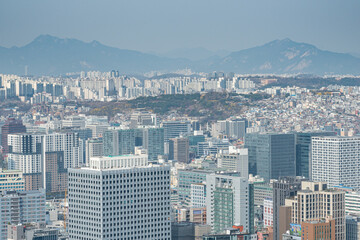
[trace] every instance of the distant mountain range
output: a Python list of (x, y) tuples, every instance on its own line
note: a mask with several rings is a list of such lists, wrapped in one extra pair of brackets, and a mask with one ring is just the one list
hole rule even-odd
[(213, 51), (207, 49), (205, 48), (200, 47), (196, 48), (182, 48), (169, 51), (162, 53), (153, 53), (153, 54), (170, 58), (180, 58), (187, 59), (192, 61), (196, 61), (205, 60), (211, 58), (219, 58), (227, 56), (230, 52), (225, 50)]
[(0, 73), (24, 74), (26, 65), (29, 74), (38, 75), (56, 75), (71, 72), (90, 71), (94, 70), (107, 71), (115, 69), (125, 74), (139, 74), (151, 71), (158, 71), (169, 72), (180, 69), (189, 68), (195, 71), (203, 71), (207, 72), (218, 71), (241, 73), (272, 73), (276, 74), (289, 73), (328, 74), (360, 74), (360, 59), (350, 54), (330, 52), (321, 50), (310, 44), (299, 43), (286, 39), (273, 41), (263, 45), (235, 52), (222, 56), (224, 51), (214, 54), (206, 49), (180, 50), (160, 55), (143, 53), (138, 51), (120, 49), (103, 45), (96, 41), (87, 43), (74, 39), (63, 39), (47, 35), (41, 35), (30, 43), (22, 47), (16, 47), (8, 48), (0, 47)]

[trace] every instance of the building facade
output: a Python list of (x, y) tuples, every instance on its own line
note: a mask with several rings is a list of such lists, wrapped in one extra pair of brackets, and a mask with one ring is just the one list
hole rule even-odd
[(34, 191), (4, 191), (0, 193), (0, 205), (1, 209), (0, 220), (0, 233), (1, 239), (7, 239), (7, 234), (8, 224), (22, 224), (36, 222), (45, 222), (45, 190), (36, 190)]
[(170, 168), (166, 166), (149, 165), (147, 161), (147, 157), (135, 155), (100, 158), (91, 158), (89, 167), (69, 170), (69, 188), (68, 192), (69, 206), (69, 240), (80, 239), (98, 240), (105, 239), (109, 240), (122, 239), (150, 239), (171, 240), (170, 213)]
[(360, 216), (358, 215), (347, 215), (346, 218), (346, 240), (359, 240), (360, 238)]
[(190, 135), (191, 129), (191, 122), (189, 121), (164, 121), (162, 124), (163, 129), (164, 127), (164, 141), (167, 142), (168, 142), (170, 138), (175, 138), (180, 136), (181, 135)]
[(280, 231), (280, 206), (284, 205), (285, 203), (285, 199), (290, 197), (294, 197), (296, 195), (297, 191), (301, 189), (301, 182), (305, 179), (298, 177), (283, 177), (273, 182), (272, 187), (273, 185), (273, 206), (274, 216), (273, 214), (274, 224), (273, 233), (274, 239), (280, 239), (282, 235), (286, 232), (284, 231)]
[(271, 179), (278, 179), (279, 177), (292, 176), (296, 176), (296, 164), (295, 159), (296, 155), (295, 148), (295, 134), (266, 134), (252, 133), (250, 134), (246, 134), (245, 141), (245, 148), (248, 148), (249, 164), (249, 173), (255, 175), (259, 175), (267, 181)]
[(0, 191), (13, 190), (20, 191), (24, 191), (25, 189), (25, 182), (22, 171), (18, 170), (6, 170), (0, 169)]
[[(65, 133), (38, 134), (22, 133), (8, 135), (9, 154), (8, 155), (8, 169), (19, 170), (23, 172), (25, 180), (25, 190), (34, 190), (44, 188), (48, 191), (53, 192), (59, 190), (63, 191), (66, 187), (67, 183), (67, 169), (71, 167), (74, 168), (81, 166), (83, 157), (82, 142), (79, 138), (78, 133), (63, 132)], [(50, 189), (47, 189), (48, 186), (54, 186)]]
[(302, 133), (296, 133), (296, 176), (302, 176), (309, 179), (311, 167), (311, 141), (312, 137), (319, 136), (334, 136), (337, 134), (334, 132), (306, 132)]
[(178, 170), (178, 195), (179, 201), (185, 204), (185, 205), (190, 204), (191, 192), (191, 185), (193, 184), (202, 183), (206, 182), (206, 175), (212, 173), (212, 171), (206, 170), (195, 169), (193, 170)]
[(265, 199), (264, 200), (264, 205), (263, 203), (264, 209), (263, 208), (264, 223), (264, 227), (273, 226), (273, 202), (272, 198), (267, 198)]
[(245, 149), (235, 149), (231, 151), (220, 150), (220, 152), (217, 156), (218, 160), (217, 161), (218, 168), (223, 168), (227, 170), (228, 171), (234, 171), (239, 172), (241, 176), (247, 178), (248, 176), (248, 149), (244, 148)]
[(173, 138), (169, 140), (169, 159), (184, 163), (189, 163), (189, 139), (185, 137), (183, 138), (177, 137), (179, 138)]
[(190, 205), (191, 207), (198, 208), (205, 207), (206, 205), (206, 185), (202, 183), (198, 183), (194, 184), (191, 184), (191, 190)]
[(9, 134), (20, 133), (24, 133), (26, 132), (26, 128), (23, 124), (21, 120), (17, 120), (13, 118), (9, 118), (1, 128), (1, 145), (3, 148), (3, 153), (7, 154), (9, 152), (8, 143), (8, 136)]
[(101, 139), (87, 139), (85, 143), (85, 155), (86, 155), (85, 159), (85, 163), (87, 163), (89, 162), (91, 157), (95, 157), (102, 156), (104, 155), (103, 148), (103, 140)]
[(311, 177), (313, 181), (320, 181), (327, 182), (331, 186), (337, 186), (341, 185), (354, 188), (360, 188), (360, 137), (312, 137), (312, 175)]
[(155, 161), (157, 160), (159, 155), (164, 155), (164, 130), (163, 128), (155, 127), (145, 127), (147, 128), (143, 128), (143, 145), (142, 143), (143, 148), (147, 149), (149, 158), (149, 161)]
[(345, 239), (346, 235), (345, 222), (345, 194), (343, 191), (339, 191), (327, 188), (327, 183), (321, 182), (311, 182), (303, 181), (301, 188), (294, 197), (285, 200), (285, 206), (291, 206), (291, 223), (301, 224), (304, 222), (324, 219), (329, 218), (333, 219), (335, 222), (335, 239), (340, 240)]
[(249, 184), (247, 178), (236, 176), (216, 174), (208, 174), (206, 180), (206, 189), (207, 193), (206, 197), (207, 219), (207, 224), (211, 225), (213, 233), (221, 233), (235, 225), (242, 226), (245, 232), (250, 232), (250, 211), (249, 207), (250, 201)]

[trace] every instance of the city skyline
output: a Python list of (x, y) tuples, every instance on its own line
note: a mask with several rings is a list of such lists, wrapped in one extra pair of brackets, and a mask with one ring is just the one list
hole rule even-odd
[(175, 1), (163, 0), (49, 1), (0, 0), (0, 240), (141, 240), (360, 240), (360, 44), (360, 0), (311, 0), (254, 0), (189, 0)]

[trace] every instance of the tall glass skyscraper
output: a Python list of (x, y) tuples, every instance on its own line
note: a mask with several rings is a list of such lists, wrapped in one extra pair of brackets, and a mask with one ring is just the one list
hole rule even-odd
[(296, 133), (296, 176), (304, 176), (305, 178), (309, 178), (310, 174), (311, 156), (311, 138), (317, 136), (334, 136), (337, 134), (334, 132), (305, 132), (303, 133)]
[(270, 133), (266, 134), (254, 133), (250, 134), (246, 134), (245, 143), (245, 148), (248, 148), (249, 169), (249, 173), (255, 175), (259, 175), (267, 181), (271, 179), (277, 179), (283, 176), (296, 176), (296, 168), (295, 159), (296, 155), (295, 150), (295, 134), (276, 134)]

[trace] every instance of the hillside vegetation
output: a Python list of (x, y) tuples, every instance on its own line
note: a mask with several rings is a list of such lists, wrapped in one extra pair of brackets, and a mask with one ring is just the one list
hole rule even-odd
[(135, 109), (140, 108), (148, 110), (160, 115), (164, 115), (172, 112), (191, 117), (200, 117), (203, 121), (212, 120), (224, 119), (228, 117), (239, 113), (249, 106), (251, 102), (270, 97), (268, 95), (260, 94), (255, 94), (241, 95), (230, 93), (214, 93), (199, 94), (201, 93), (192, 94), (162, 95), (154, 97), (141, 97), (133, 100), (113, 102), (86, 102), (82, 104), (92, 109), (87, 114), (96, 115), (105, 115), (112, 117), (119, 113), (127, 113)]

